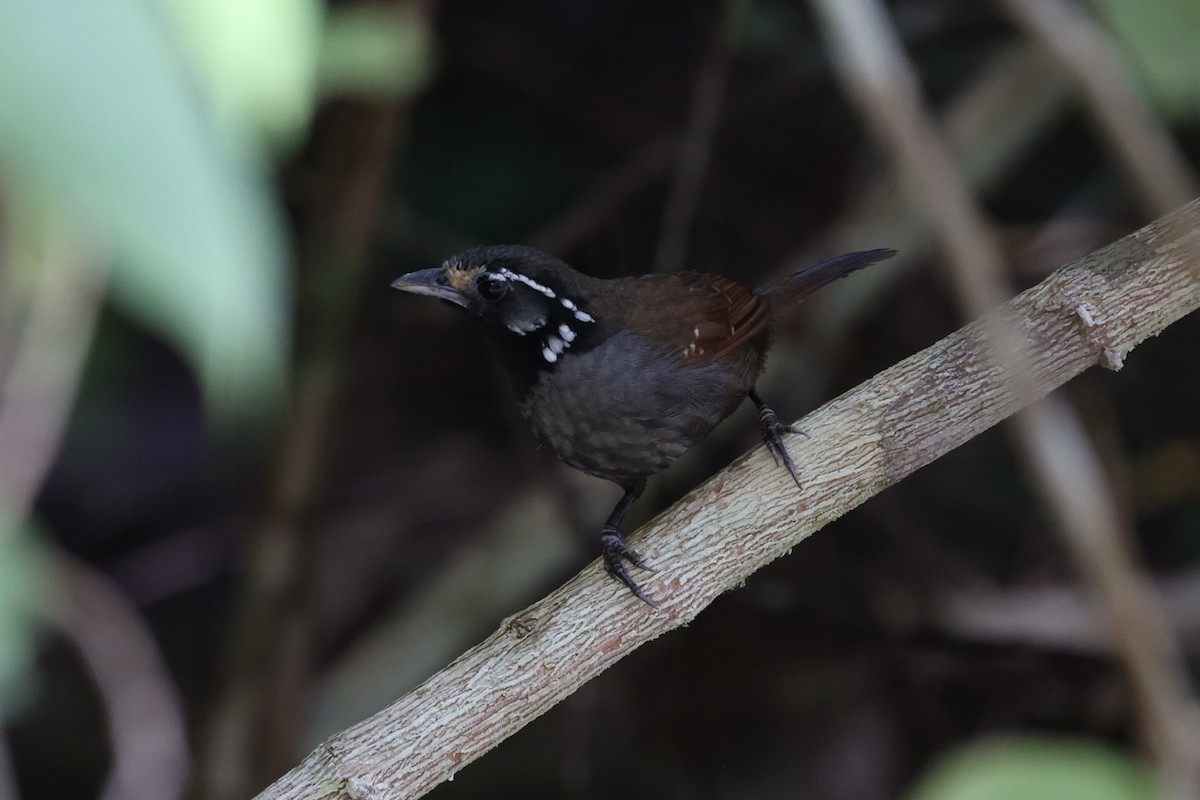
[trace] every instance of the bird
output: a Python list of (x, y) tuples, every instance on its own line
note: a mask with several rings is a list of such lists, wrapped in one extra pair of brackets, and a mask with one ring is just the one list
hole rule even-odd
[(616, 483), (624, 492), (601, 529), (600, 546), (605, 571), (643, 602), (656, 606), (625, 566), (654, 571), (626, 542), (620, 524), (644, 489), (648, 478), (666, 468), (705, 437), (748, 398), (756, 407), (764, 445), (800, 488), (800, 475), (782, 437), (802, 431), (781, 421), (754, 388), (763, 369), (774, 321), (816, 290), (837, 279), (896, 254), (890, 248), (851, 252), (810, 264), (753, 290), (718, 274), (687, 271), (601, 279), (581, 273), (551, 254), (521, 244), (473, 247), (450, 257), (441, 266), (408, 273), (390, 283), (394, 289), (444, 300), (465, 310), (490, 344), (511, 380), (521, 414), (538, 440), (565, 463), (588, 474)]

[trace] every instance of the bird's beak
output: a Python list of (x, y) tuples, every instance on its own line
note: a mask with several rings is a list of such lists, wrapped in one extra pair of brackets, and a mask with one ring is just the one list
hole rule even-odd
[(410, 273), (397, 278), (390, 284), (392, 288), (411, 293), (430, 296), (448, 301), (460, 306), (465, 306), (467, 301), (464, 295), (449, 283), (447, 272), (444, 268), (431, 268)]

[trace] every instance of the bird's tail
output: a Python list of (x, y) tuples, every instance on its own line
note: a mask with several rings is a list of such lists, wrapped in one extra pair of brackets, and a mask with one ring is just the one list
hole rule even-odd
[(801, 267), (790, 274), (755, 289), (754, 294), (768, 298), (776, 307), (798, 302), (822, 287), (855, 271), (893, 256), (897, 251), (888, 249), (873, 250), (847, 253)]

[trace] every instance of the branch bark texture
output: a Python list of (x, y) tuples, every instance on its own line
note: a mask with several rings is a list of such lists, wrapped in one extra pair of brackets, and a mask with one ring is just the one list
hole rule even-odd
[(994, 320), (978, 320), (808, 414), (801, 424), (809, 437), (790, 440), (792, 452), (807, 479), (801, 492), (761, 447), (742, 457), (646, 526), (634, 538), (637, 550), (659, 571), (642, 584), (661, 607), (647, 608), (608, 578), (596, 562), (547, 597), (504, 622), (498, 631), (390, 706), (326, 742), (259, 796), (264, 800), (311, 798), (416, 798), (429, 791), (641, 645), (692, 620), (715, 599), (825, 525), (916, 470), (966, 442), (1097, 363), (1117, 369), (1134, 346), (1200, 306), (1200, 200), (1062, 269), (998, 309), (1029, 348), (1020, 393), (1004, 369), (989, 359), (985, 337)]

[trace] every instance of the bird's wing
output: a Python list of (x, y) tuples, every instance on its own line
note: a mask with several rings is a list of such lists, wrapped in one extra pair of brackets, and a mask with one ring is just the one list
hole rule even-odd
[(747, 343), (766, 330), (769, 314), (768, 302), (737, 282), (714, 274), (682, 272), (663, 275), (652, 275), (626, 280), (631, 293), (627, 308), (636, 308), (637, 318), (627, 320), (630, 327), (659, 342), (668, 350), (699, 366), (706, 365)]

